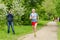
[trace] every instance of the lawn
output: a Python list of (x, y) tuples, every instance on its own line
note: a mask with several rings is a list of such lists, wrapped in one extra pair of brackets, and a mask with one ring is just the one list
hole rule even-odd
[[(15, 26), (17, 25), (14, 26), (16, 34), (14, 35), (12, 32), (12, 30), (10, 30), (10, 34), (7, 33), (7, 26), (5, 25), (3, 29), (0, 29), (0, 40), (17, 40), (18, 37), (28, 34), (33, 32), (32, 29), (31, 25), (27, 25)], [(40, 21), (38, 26), (37, 29), (39, 29), (47, 23), (47, 21)]]
[(58, 22), (58, 40), (60, 40), (60, 22)]

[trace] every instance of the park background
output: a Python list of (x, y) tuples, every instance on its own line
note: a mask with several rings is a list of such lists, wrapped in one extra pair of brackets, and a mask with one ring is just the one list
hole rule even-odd
[[(38, 30), (43, 26), (47, 24), (47, 22), (52, 21), (55, 19), (60, 17), (60, 0), (0, 0), (0, 40), (9, 40), (7, 39), (12, 40), (17, 40), (18, 37), (29, 33), (33, 32), (32, 29), (31, 24), (31, 20), (29, 18), (32, 8), (35, 8), (36, 10), (36, 14), (37, 12), (39, 16), (38, 25), (38, 29), (37, 27)], [(12, 32), (9, 34), (7, 34), (7, 22), (6, 17), (8, 9), (9, 10), (11, 10), (13, 15), (14, 15), (14, 26), (16, 34), (14, 35), (13, 36)], [(60, 39), (60, 30), (59, 32), (60, 29), (59, 27), (58, 32), (58, 39)], [(57, 23), (59, 26), (60, 28), (60, 23), (58, 21)]]

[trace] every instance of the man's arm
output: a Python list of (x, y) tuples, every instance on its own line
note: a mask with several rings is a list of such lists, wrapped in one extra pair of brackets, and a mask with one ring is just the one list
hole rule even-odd
[(32, 17), (30, 13), (30, 18), (28, 19), (32, 19)]
[(30, 15), (30, 19), (33, 19), (31, 17)]
[(38, 19), (39, 21), (39, 17), (38, 15)]
[(14, 21), (14, 15), (12, 13), (12, 21)]
[(39, 15), (37, 13), (37, 20), (39, 20)]
[(8, 17), (8, 15), (6, 15), (6, 20)]

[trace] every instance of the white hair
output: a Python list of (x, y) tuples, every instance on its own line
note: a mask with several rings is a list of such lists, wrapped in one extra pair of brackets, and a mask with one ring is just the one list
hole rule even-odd
[(35, 11), (35, 9), (32, 9), (32, 11)]

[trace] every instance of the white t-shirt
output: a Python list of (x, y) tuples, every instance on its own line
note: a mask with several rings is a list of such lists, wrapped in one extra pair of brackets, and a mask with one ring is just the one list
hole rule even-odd
[(36, 13), (32, 13), (31, 12), (30, 17), (32, 17), (32, 22), (36, 22), (37, 20), (38, 14)]

